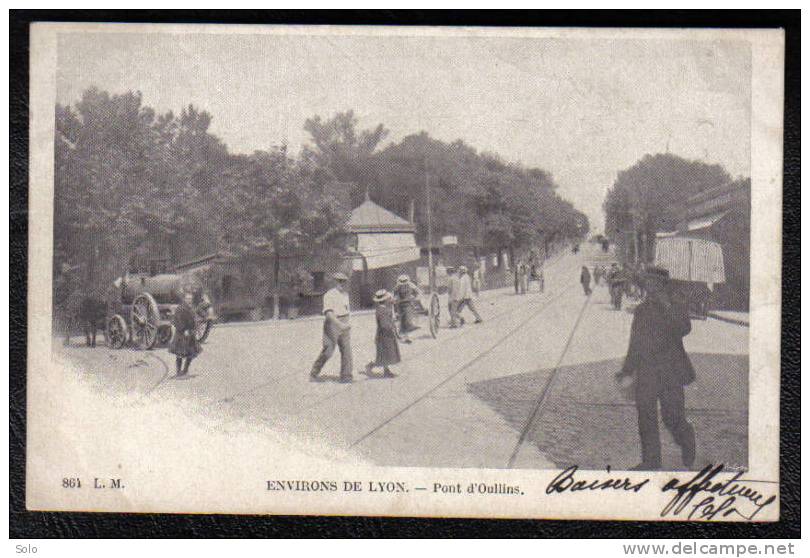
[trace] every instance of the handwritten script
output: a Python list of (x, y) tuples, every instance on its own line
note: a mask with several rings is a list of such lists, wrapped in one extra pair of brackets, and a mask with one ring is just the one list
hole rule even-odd
[(673, 478), (664, 485), (662, 493), (674, 492), (673, 497), (661, 511), (661, 517), (686, 515), (686, 519), (706, 519), (725, 518), (735, 514), (751, 521), (763, 509), (776, 501), (776, 495), (763, 493), (762, 488), (756, 489), (749, 486), (753, 484), (769, 486), (765, 481), (742, 478), (745, 472), (739, 471), (727, 480), (715, 480), (716, 476), (724, 470), (724, 464), (714, 466), (710, 464), (684, 483), (679, 478)]
[[(737, 471), (729, 478), (724, 480), (716, 477), (724, 472), (724, 464), (707, 466), (684, 482), (675, 476), (662, 487), (662, 492), (672, 496), (660, 513), (661, 517), (667, 516), (708, 520), (728, 518), (730, 516), (738, 516), (751, 521), (765, 508), (775, 502), (777, 495), (768, 491), (776, 483), (742, 478), (746, 471)], [(545, 494), (558, 494), (585, 491), (616, 491), (638, 493), (650, 482), (649, 478), (633, 480), (627, 477), (585, 478), (575, 464), (560, 472), (546, 487)], [(611, 470), (608, 466), (606, 471), (610, 476)]]
[[(564, 470), (551, 481), (546, 489), (546, 494), (583, 491), (610, 490), (614, 490), (638, 492), (649, 482), (649, 478), (639, 482), (633, 482), (627, 478), (612, 478), (591, 480), (575, 479), (575, 474), (578, 470), (578, 466), (574, 465)], [(610, 467), (607, 467), (606, 472), (610, 474)]]

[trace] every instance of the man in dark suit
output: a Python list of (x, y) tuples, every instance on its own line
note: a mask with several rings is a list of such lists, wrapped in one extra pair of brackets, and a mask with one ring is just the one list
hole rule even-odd
[(658, 406), (659, 400), (664, 424), (680, 447), (684, 465), (691, 467), (695, 458), (695, 435), (693, 426), (686, 420), (684, 387), (695, 379), (694, 369), (684, 349), (682, 340), (692, 329), (686, 308), (674, 303), (668, 291), (669, 275), (665, 269), (650, 267), (643, 276), (648, 297), (635, 309), (627, 355), (622, 369), (617, 375), (617, 381), (628, 375), (634, 377), (635, 387), (634, 392), (638, 416), (642, 461), (634, 470), (657, 470), (661, 468), (661, 448), (658, 421)]

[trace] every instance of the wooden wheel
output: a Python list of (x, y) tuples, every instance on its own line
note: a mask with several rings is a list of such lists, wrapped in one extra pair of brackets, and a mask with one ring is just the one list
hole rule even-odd
[(115, 314), (106, 321), (105, 328), (105, 337), (106, 343), (110, 348), (117, 349), (121, 349), (128, 339), (129, 335), (126, 322), (122, 316), (118, 314)]
[(160, 318), (157, 304), (152, 296), (148, 293), (142, 293), (137, 296), (133, 302), (131, 314), (132, 339), (141, 350), (148, 350), (153, 348), (157, 342), (158, 338), (158, 327)]
[(438, 294), (434, 292), (431, 295), (428, 315), (431, 337), (436, 338), (438, 334), (441, 310), (440, 309), (440, 302)]

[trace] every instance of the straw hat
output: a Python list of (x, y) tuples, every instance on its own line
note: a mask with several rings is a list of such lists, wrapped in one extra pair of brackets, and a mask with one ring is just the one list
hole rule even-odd
[(468, 270), (466, 266), (462, 265), (458, 267), (458, 272), (464, 274), (462, 273), (467, 273)]
[(342, 272), (338, 272), (333, 274), (333, 279), (337, 281), (348, 281), (348, 277), (343, 273)]
[(372, 300), (377, 303), (384, 302), (393, 298), (393, 295), (385, 289), (381, 289), (376, 291)]
[(405, 283), (409, 281), (410, 280), (408, 275), (404, 274), (402, 275), (400, 275), (397, 280), (398, 283)]

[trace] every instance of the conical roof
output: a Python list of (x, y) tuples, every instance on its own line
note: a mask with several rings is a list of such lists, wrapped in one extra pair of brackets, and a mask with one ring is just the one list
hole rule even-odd
[(415, 226), (411, 223), (377, 204), (367, 198), (361, 205), (355, 208), (352, 212), (348, 222), (348, 227), (350, 231), (355, 233), (362, 232), (415, 232)]

